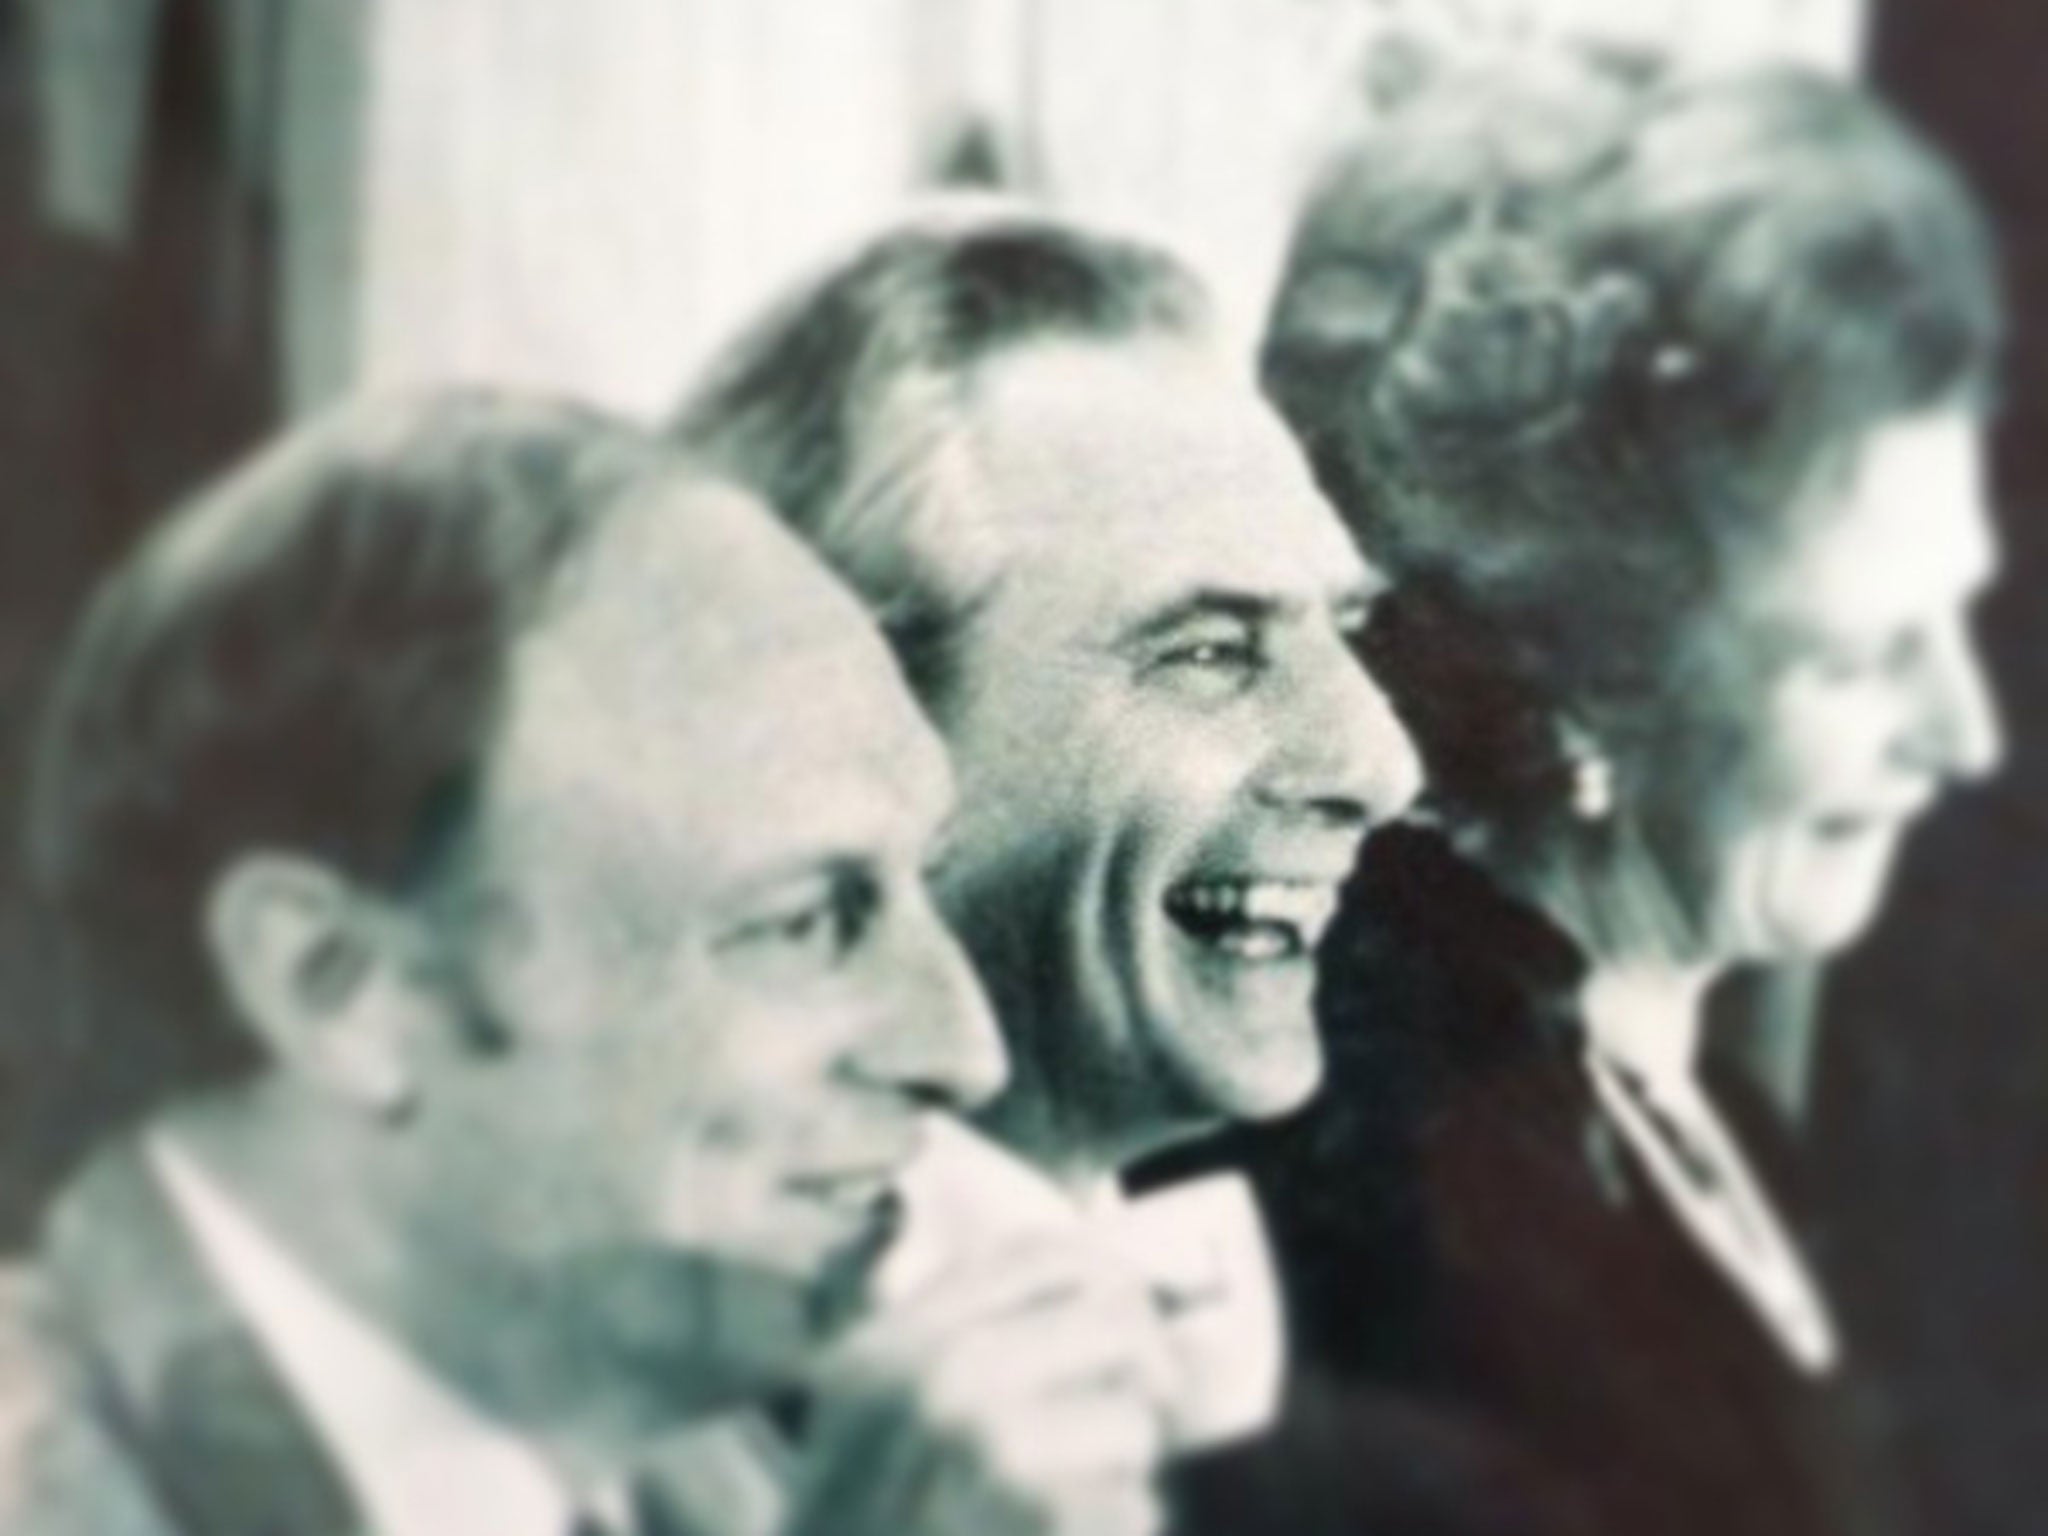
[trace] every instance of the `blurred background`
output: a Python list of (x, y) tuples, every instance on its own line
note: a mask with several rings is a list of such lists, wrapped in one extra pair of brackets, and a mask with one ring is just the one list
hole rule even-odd
[(1808, 1121), (1841, 1268), (1863, 1279), (1846, 1303), (1882, 1355), (1902, 1442), (1940, 1490), (1951, 1536), (2022, 1536), (2043, 1527), (2048, 1481), (2048, 604), (2048, 347), (2039, 322), (2048, 279), (2048, 7), (2037, 0), (576, 0), (0, 0), (0, 808), (0, 1250), (26, 1243), (36, 1187), (35, 1085), (20, 1043), (52, 1009), (13, 849), (22, 747), (50, 654), (91, 579), (168, 502), (291, 419), (352, 390), (468, 378), (573, 391), (633, 413), (658, 415), (725, 332), (791, 277), (935, 185), (997, 185), (1163, 234), (1209, 268), (1233, 324), (1252, 335), (1317, 138), (1360, 100), (1361, 50), (1388, 24), (1489, 37), (1560, 32), (1591, 48), (1677, 51), (1707, 67), (1783, 55), (1866, 77), (1961, 159), (2001, 227), (2019, 322), (1998, 462), (2008, 570), (1983, 631), (2011, 722), (2012, 760), (1999, 784), (1948, 807), (1911, 847), (1883, 927), (1832, 975), (1766, 978), (1737, 1007), (1747, 1044)]

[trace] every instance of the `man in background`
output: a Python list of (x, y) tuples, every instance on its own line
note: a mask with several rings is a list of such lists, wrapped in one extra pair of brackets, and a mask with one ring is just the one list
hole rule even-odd
[(1215, 339), (1202, 283), (1164, 250), (1026, 213), (974, 211), (906, 223), (825, 274), (735, 344), (679, 413), (677, 440), (762, 495), (870, 605), (950, 750), (961, 794), (934, 883), (989, 992), (1016, 1068), (985, 1125), (1084, 1201), (1136, 1160), (1232, 1121), (1270, 1118), (1297, 1107), (1317, 1086), (1322, 1064), (1310, 1007), (1317, 944), (1365, 832), (1406, 809), (1420, 775), (1409, 740), (1349, 649), (1377, 588), (1283, 429)]

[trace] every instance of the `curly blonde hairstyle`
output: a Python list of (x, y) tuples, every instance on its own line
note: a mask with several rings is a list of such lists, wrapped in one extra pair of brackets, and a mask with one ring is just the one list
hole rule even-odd
[(1790, 68), (1688, 83), (1608, 74), (1452, 75), (1430, 81), (1334, 155), (1298, 226), (1262, 349), (1263, 380), (1363, 547), (1396, 583), (1373, 637), (1373, 665), (1409, 717), (1444, 808), (1504, 838), (1553, 834), (1567, 815), (1571, 761), (1557, 727), (1564, 718), (1595, 732), (1622, 775), (1665, 721), (1675, 653), (1797, 528), (1817, 482), (1883, 424), (1940, 406), (1987, 410), (2003, 322), (1988, 231), (1955, 171), (1874, 99), (1854, 87)]

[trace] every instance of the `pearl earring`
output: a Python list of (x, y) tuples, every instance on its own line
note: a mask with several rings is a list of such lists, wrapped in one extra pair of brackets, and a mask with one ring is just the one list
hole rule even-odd
[(1606, 757), (1596, 752), (1590, 752), (1578, 758), (1573, 767), (1571, 801), (1574, 812), (1583, 820), (1598, 821), (1607, 818), (1614, 809), (1613, 769)]

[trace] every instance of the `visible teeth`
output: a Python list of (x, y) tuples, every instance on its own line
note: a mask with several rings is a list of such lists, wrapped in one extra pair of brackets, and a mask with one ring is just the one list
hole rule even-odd
[(1290, 884), (1259, 882), (1246, 887), (1244, 915), (1252, 920), (1286, 923), (1302, 931), (1312, 939), (1333, 916), (1335, 908), (1335, 891), (1327, 885)]
[(1307, 949), (1316, 945), (1337, 909), (1337, 892), (1331, 884), (1292, 881), (1217, 879), (1190, 883), (1176, 888), (1169, 896), (1169, 906), (1186, 915), (1233, 924), (1257, 925), (1257, 929), (1231, 929), (1212, 936), (1246, 958), (1274, 958), (1293, 948)]
[(1288, 929), (1272, 926), (1261, 926), (1235, 930), (1220, 936), (1217, 941), (1218, 945), (1243, 959), (1255, 961), (1278, 960), (1300, 952), (1298, 941)]

